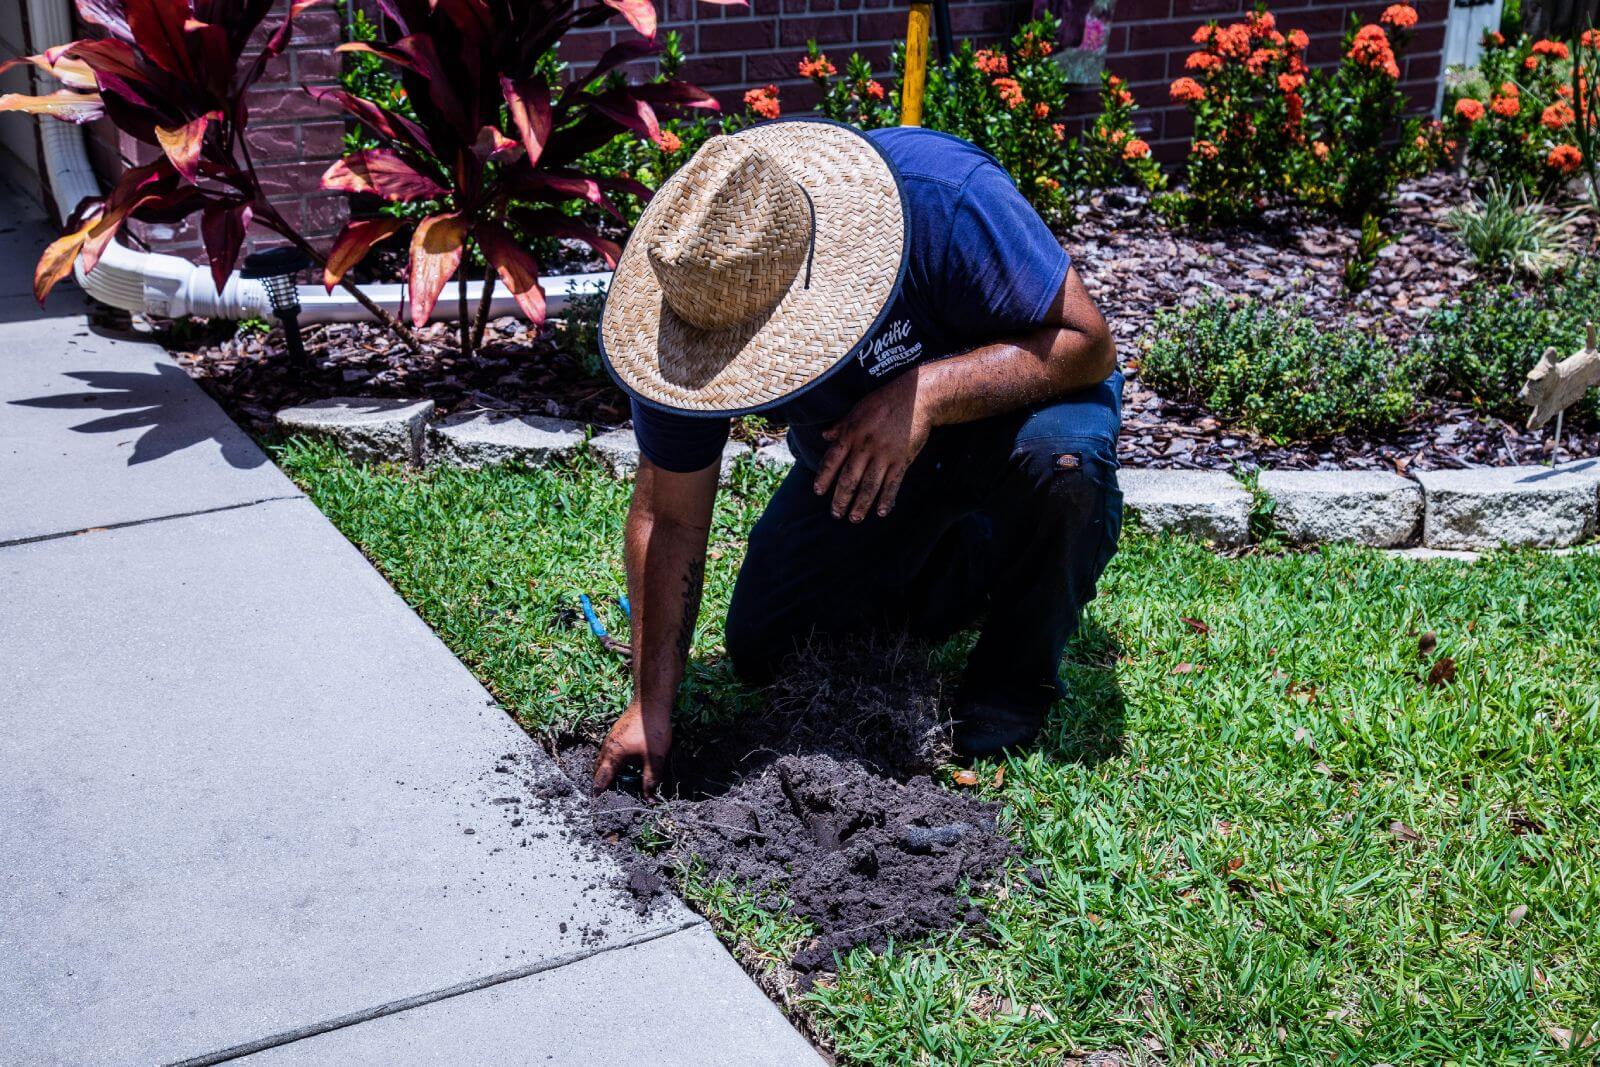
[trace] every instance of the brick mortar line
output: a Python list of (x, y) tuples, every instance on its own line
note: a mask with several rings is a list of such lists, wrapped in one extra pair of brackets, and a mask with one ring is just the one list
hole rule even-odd
[(444, 988), (391, 1001), (369, 1008), (298, 1027), (210, 1053), (168, 1063), (165, 1067), (206, 1067), (409, 1010), (535, 975), (545, 973), (613, 951), (634, 947), (670, 937), (707, 924), (703, 918), (696, 916), (671, 927), (648, 932), (592, 949), (581, 949), (521, 967), (464, 981)]

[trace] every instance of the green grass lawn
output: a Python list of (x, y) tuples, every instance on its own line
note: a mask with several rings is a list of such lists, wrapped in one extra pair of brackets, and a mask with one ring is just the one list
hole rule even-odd
[[(1007, 826), (1044, 882), (1013, 876), (981, 902), (993, 926), (874, 954), (859, 950), (796, 1007), (848, 1063), (1044, 1064), (1098, 1050), (1122, 1050), (1133, 1062), (1380, 1064), (1592, 1062), (1599, 1047), (1563, 1050), (1567, 1032), (1600, 1033), (1600, 554), (1501, 553), (1476, 564), (1410, 562), (1360, 549), (1224, 560), (1185, 542), (1131, 535), (1111, 567), (1066, 667), (1073, 691), (1037, 752), (1007, 762), (1002, 786), (983, 790), (1005, 804)], [(601, 729), (627, 698), (626, 674), (571, 616), (578, 591), (610, 598), (622, 590), (621, 529), (629, 490), (586, 459), (557, 472), (362, 470), (323, 448), (291, 443), (277, 458), (529, 730)], [(735, 704), (739, 694), (721, 661), (720, 625), (747, 531), (775, 480), (747, 468), (720, 503), (690, 699)], [(732, 937), (775, 953), (804, 929), (753, 909), (728, 886), (695, 886), (690, 893)], [(1441, 656), (1454, 661), (1454, 681), (1427, 683)], [(1418, 635), (1432, 632), (1438, 648), (1423, 656)]]

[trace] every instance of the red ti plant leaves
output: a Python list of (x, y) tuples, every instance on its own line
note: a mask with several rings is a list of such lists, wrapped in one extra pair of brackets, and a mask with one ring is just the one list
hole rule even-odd
[(394, 152), (380, 148), (360, 150), (332, 164), (323, 175), (321, 185), (322, 189), (350, 193), (371, 193), (395, 202), (437, 199), (447, 194), (449, 190), (427, 175), (420, 173)]
[(527, 152), (529, 164), (536, 164), (540, 159), (545, 144), (553, 128), (553, 117), (549, 88), (544, 82), (532, 78), (516, 83), (502, 76), (499, 80), (501, 91), (514, 125)]
[(72, 271), (75, 262), (96, 223), (92, 219), (47, 245), (36, 264), (33, 285), (33, 291), (36, 299), (42, 306), (52, 288)]
[(620, 245), (602, 236), (590, 227), (571, 217), (553, 209), (535, 212), (516, 212), (512, 219), (523, 233), (531, 237), (553, 237), (580, 240), (589, 245), (605, 259), (608, 265), (614, 268), (621, 253)]
[(103, 103), (98, 93), (84, 93), (65, 88), (52, 93), (32, 96), (16, 93), (0, 94), (0, 112), (15, 111), (48, 116), (78, 124), (94, 121), (104, 113)]
[(201, 154), (207, 129), (211, 122), (221, 118), (221, 112), (211, 112), (201, 115), (176, 128), (157, 126), (155, 131), (158, 142), (176, 170), (186, 179), (193, 183), (197, 178)]
[(653, 38), (656, 32), (657, 18), (653, 0), (604, 0), (605, 4), (621, 13), (635, 31), (647, 38)]
[(324, 284), (329, 293), (348, 270), (359, 262), (373, 246), (405, 228), (407, 220), (390, 216), (380, 216), (375, 218), (353, 220), (347, 223), (335, 241), (324, 268)]
[(456, 272), (462, 259), (468, 228), (466, 220), (458, 213), (430, 216), (418, 225), (412, 241), (410, 253), (410, 282), (412, 294), (412, 323), (419, 327), (426, 324), (446, 283)]
[(543, 323), (545, 316), (545, 295), (539, 283), (539, 265), (531, 255), (521, 248), (515, 238), (497, 223), (487, 223), (478, 227), (474, 234), (485, 257), (494, 268), (530, 322)]
[[(96, 213), (47, 250), (36, 272), (36, 295), (42, 299), (78, 258), (82, 269), (91, 270), (127, 219), (176, 222), (198, 213), (215, 283), (220, 287), (230, 273), (251, 220), (299, 242), (297, 230), (270, 204), (243, 144), (248, 92), (269, 59), (287, 47), (295, 16), (322, 0), (294, 0), (285, 18), (263, 36), (257, 33), (274, 0), (77, 0), (80, 17), (106, 34), (53, 48), (28, 60), (61, 78), (67, 89), (45, 104), (10, 101), (11, 109), (27, 108), (75, 121), (101, 111), (120, 131), (162, 152), (153, 162), (125, 171)], [(267, 40), (252, 63), (243, 63), (250, 40)]]
[(214, 284), (218, 292), (222, 291), (237, 259), (253, 212), (249, 203), (232, 204), (212, 203), (202, 211), (201, 230)]

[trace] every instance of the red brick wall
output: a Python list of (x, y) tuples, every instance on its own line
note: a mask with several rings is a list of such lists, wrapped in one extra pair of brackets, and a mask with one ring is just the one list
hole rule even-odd
[[(728, 108), (739, 109), (743, 91), (750, 86), (777, 83), (787, 112), (803, 111), (814, 104), (814, 87), (795, 73), (808, 39), (816, 38), (837, 61), (856, 49), (885, 71), (891, 50), (905, 32), (906, 6), (890, 0), (750, 0), (750, 7), (725, 7), (688, 0), (659, 0), (663, 29), (681, 33), (687, 56), (683, 77), (716, 93)], [(335, 83), (339, 59), (333, 50), (341, 38), (339, 16), (329, 7), (303, 14), (291, 49), (272, 63), (251, 97), (250, 149), (285, 213), (319, 244), (333, 235), (346, 217), (343, 198), (317, 193), (316, 179), (339, 152), (342, 121), (299, 89), (299, 85)], [(1159, 158), (1182, 158), (1190, 131), (1186, 112), (1168, 101), (1167, 85), (1180, 74), (1194, 28), (1208, 19), (1230, 20), (1254, 5), (1252, 0), (1117, 0), (1108, 52), (1108, 68), (1128, 80), (1142, 109), (1139, 119)], [(1316, 66), (1336, 63), (1341, 32), (1352, 13), (1372, 20), (1386, 4), (1281, 0), (1273, 5), (1282, 29), (1303, 28), (1312, 38), (1310, 56)], [(1402, 76), (1419, 109), (1433, 108), (1439, 79), (1448, 0), (1416, 0), (1421, 17)], [(951, 22), (956, 37), (988, 42), (1006, 37), (1025, 14), (1024, 0), (951, 0)], [(131, 238), (157, 250), (201, 258), (196, 219), (177, 227), (134, 226)], [(132, 159), (148, 158), (148, 150), (101, 124), (92, 129), (92, 153), (107, 176)], [(563, 57), (578, 65), (591, 61), (629, 30), (619, 21), (614, 25), (574, 33), (563, 44)], [(1096, 104), (1087, 89), (1073, 102), (1076, 113), (1089, 114)], [(279, 244), (277, 236), (253, 230), (252, 243)], [(274, 25), (289, 1), (279, 0), (267, 25)]]
[[(776, 82), (786, 112), (802, 111), (814, 105), (814, 87), (795, 72), (808, 39), (815, 38), (837, 63), (855, 49), (884, 71), (893, 46), (905, 34), (907, 5), (886, 0), (752, 0), (749, 7), (724, 7), (687, 0), (664, 0), (662, 28), (680, 32), (688, 58), (683, 76), (717, 94), (726, 107), (739, 109), (744, 88)], [(1148, 138), (1162, 159), (1182, 158), (1191, 128), (1186, 112), (1167, 99), (1169, 81), (1182, 75), (1184, 58), (1194, 49), (1189, 36), (1203, 21), (1235, 19), (1254, 6), (1253, 0), (1117, 0), (1107, 58), (1108, 69), (1129, 81), (1140, 105)], [(1388, 2), (1359, 3), (1282, 0), (1272, 5), (1282, 29), (1303, 28), (1312, 38), (1310, 57), (1315, 66), (1337, 63), (1341, 34), (1351, 14), (1376, 19)], [(1439, 80), (1448, 0), (1418, 0), (1419, 20), (1402, 77), (1420, 109), (1433, 108)], [(984, 43), (1006, 37), (1026, 15), (1025, 0), (950, 0), (954, 36)], [(563, 56), (576, 64), (593, 59), (628, 29), (624, 26), (581, 31), (563, 43)], [(1073, 101), (1076, 114), (1086, 114), (1096, 106), (1093, 94), (1087, 90)]]
[[(344, 125), (339, 113), (312, 99), (300, 86), (336, 83), (341, 58), (333, 51), (342, 39), (340, 16), (329, 6), (307, 11), (296, 20), (296, 31), (289, 49), (271, 62), (250, 95), (250, 124), (246, 138), (267, 190), (287, 219), (299, 225), (312, 242), (324, 246), (345, 220), (345, 198), (317, 192), (319, 175), (339, 156)], [(197, 261), (203, 258), (197, 215), (179, 226), (132, 224), (127, 231), (131, 243), (158, 252), (181, 255)], [(90, 153), (104, 180), (129, 163), (149, 160), (154, 150), (119, 133), (103, 121), (90, 129)], [(257, 36), (259, 44), (281, 19), (290, 0), (278, 0)], [(277, 235), (253, 226), (246, 249), (284, 243)]]

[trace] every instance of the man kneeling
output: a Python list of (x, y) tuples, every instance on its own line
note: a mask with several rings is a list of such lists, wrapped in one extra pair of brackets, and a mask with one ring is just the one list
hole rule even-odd
[(659, 783), (671, 739), (670, 713), (695, 628), (720, 462), (733, 416), (765, 412), (786, 422), (796, 463), (753, 530), (727, 619), (726, 646), (740, 676), (759, 683), (808, 638), (893, 626), (936, 639), (983, 618), (982, 633), (967, 664), (954, 712), (956, 749), (967, 756), (991, 755), (1032, 740), (1058, 695), (1061, 653), (1116, 546), (1122, 515), (1115, 460), (1122, 382), (1108, 329), (1056, 239), (993, 158), (956, 137), (911, 127), (863, 133), (823, 120), (780, 120), (712, 139), (656, 195), (623, 253), (608, 296), (600, 336), (607, 367), (629, 395), (642, 456), (626, 530), (634, 655), (634, 695), (603, 745), (594, 780), (603, 789), (625, 763), (642, 763), (647, 792)]

